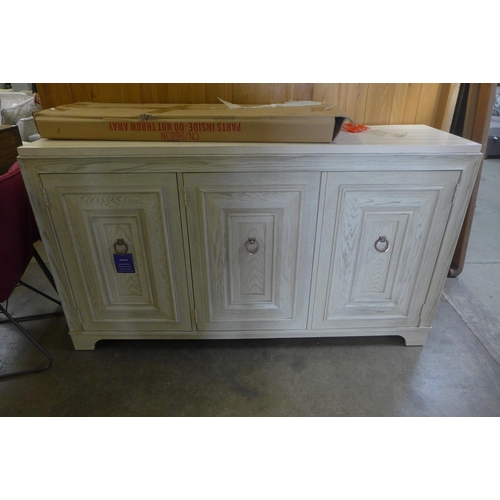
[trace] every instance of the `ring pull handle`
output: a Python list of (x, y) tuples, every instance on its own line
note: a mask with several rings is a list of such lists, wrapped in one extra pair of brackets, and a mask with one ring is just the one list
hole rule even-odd
[(259, 245), (255, 238), (250, 238), (245, 244), (245, 249), (248, 253), (252, 255), (257, 253), (259, 249)]
[(390, 244), (386, 237), (387, 236), (380, 236), (375, 243), (374, 246), (377, 251), (381, 253), (387, 252), (389, 250)]
[[(122, 255), (122, 254), (126, 254), (128, 251), (128, 246), (124, 241), (124, 240), (120, 238), (116, 240), (116, 241), (114, 244), (114, 249), (116, 253)], [(124, 251), (120, 251), (116, 248), (118, 247), (124, 247), (125, 249)]]

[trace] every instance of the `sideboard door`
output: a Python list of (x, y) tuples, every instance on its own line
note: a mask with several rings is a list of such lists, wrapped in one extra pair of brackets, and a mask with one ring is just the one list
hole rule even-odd
[(418, 326), (422, 307), (431, 281), (460, 173), (455, 171), (412, 171), (400, 172), (328, 173), (326, 177), (325, 203), (321, 226), (321, 235), (315, 292), (313, 296), (313, 328), (354, 328)]
[(319, 195), (320, 173), (260, 173), (184, 174), (184, 183), (186, 188), (188, 223), (195, 298), (199, 330), (253, 330), (306, 329)]
[(84, 330), (144, 331), (192, 331), (176, 174), (109, 174), (44, 174), (40, 177), (47, 196), (52, 221), (55, 226), (61, 252)]

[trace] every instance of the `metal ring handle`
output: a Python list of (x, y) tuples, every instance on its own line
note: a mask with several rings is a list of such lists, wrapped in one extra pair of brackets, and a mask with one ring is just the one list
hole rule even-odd
[[(114, 244), (114, 249), (116, 253), (122, 255), (127, 253), (128, 251), (128, 246), (124, 241), (123, 239), (117, 239), (115, 243)], [(117, 250), (118, 245), (119, 246), (121, 246), (125, 247), (125, 250), (121, 252)]]
[(387, 252), (389, 250), (390, 244), (386, 237), (384, 236), (380, 236), (375, 243), (374, 246), (377, 251), (381, 253)]
[[(245, 249), (248, 253), (252, 255), (258, 252), (259, 248), (259, 244), (258, 243), (254, 238), (250, 238), (245, 244)], [(256, 248), (254, 250), (250, 250), (248, 246), (252, 245)]]

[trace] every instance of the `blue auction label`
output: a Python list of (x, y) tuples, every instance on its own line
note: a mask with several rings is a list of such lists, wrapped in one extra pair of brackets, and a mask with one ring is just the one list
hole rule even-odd
[(132, 254), (128, 253), (124, 254), (114, 254), (114, 260), (117, 273), (135, 273), (133, 258)]

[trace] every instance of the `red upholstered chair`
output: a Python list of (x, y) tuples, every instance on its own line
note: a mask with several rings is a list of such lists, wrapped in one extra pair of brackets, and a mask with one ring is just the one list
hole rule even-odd
[(8, 300), (15, 288), (20, 284), (60, 305), (60, 302), (29, 285), (24, 283), (21, 279), (30, 261), (34, 256), (55, 290), (55, 286), (52, 276), (33, 245), (40, 237), (36, 223), (22, 177), (17, 161), (8, 171), (0, 177), (0, 312), (8, 319), (0, 321), (0, 323), (10, 322), (14, 325), (44, 354), (48, 361), (46, 365), (39, 367), (8, 373), (0, 373), (0, 378), (38, 372), (48, 369), (52, 364), (52, 357), (32, 336), (19, 322), (37, 319), (62, 313), (52, 313), (33, 316), (13, 317), (8, 311)]

